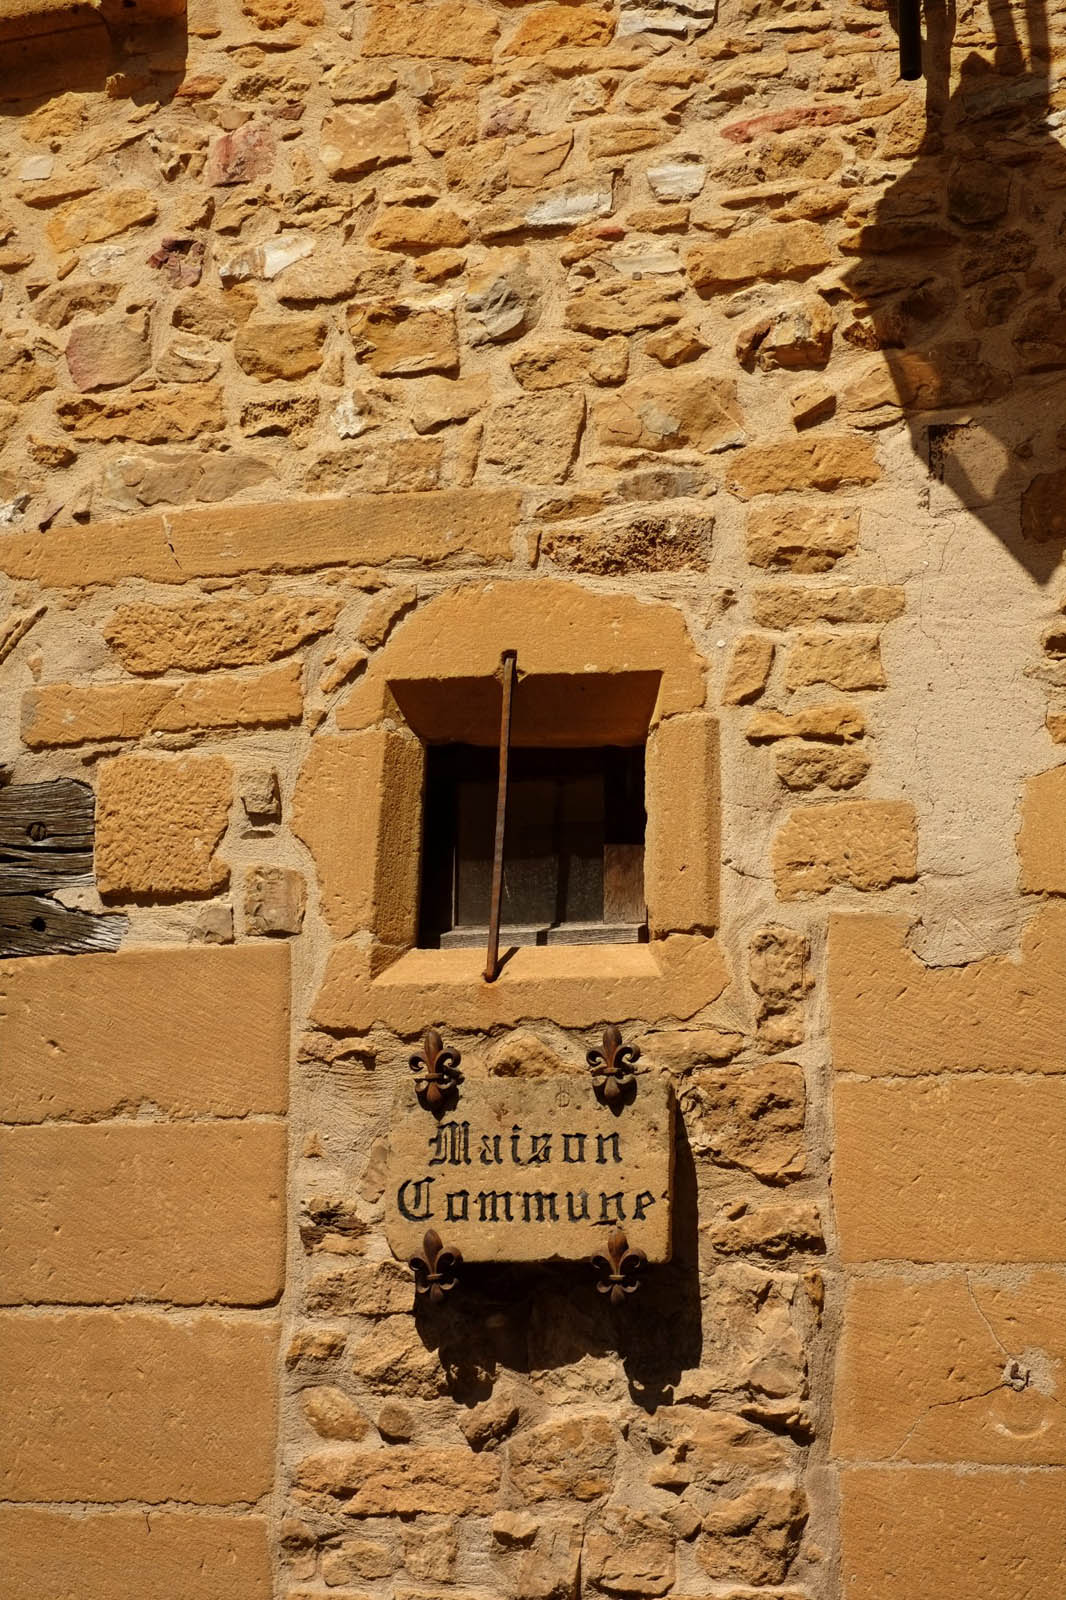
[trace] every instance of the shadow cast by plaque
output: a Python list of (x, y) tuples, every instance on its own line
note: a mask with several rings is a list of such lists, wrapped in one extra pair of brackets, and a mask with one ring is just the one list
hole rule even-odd
[(671, 1260), (645, 1268), (639, 1288), (617, 1308), (599, 1291), (591, 1261), (550, 1261), (539, 1263), (465, 1263), (456, 1287), (441, 1306), (416, 1305), (416, 1323), (423, 1346), (438, 1353), (449, 1394), (459, 1404), (470, 1408), (489, 1399), (501, 1374), (557, 1370), (590, 1357), (619, 1357), (633, 1402), (649, 1413), (670, 1403), (685, 1371), (700, 1366), (703, 1342), (699, 1268), (698, 1201), (695, 1164), (681, 1117), (677, 1119), (676, 1132)]

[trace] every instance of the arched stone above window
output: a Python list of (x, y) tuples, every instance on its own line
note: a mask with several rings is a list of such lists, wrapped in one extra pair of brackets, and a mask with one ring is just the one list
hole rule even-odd
[(653, 724), (665, 717), (701, 709), (705, 699), (705, 665), (693, 645), (681, 613), (673, 606), (624, 593), (588, 590), (577, 584), (547, 579), (477, 582), (448, 590), (417, 609), (396, 629), (388, 644), (337, 711), (336, 723), (343, 730), (373, 726), (402, 712), (392, 686), (422, 682), (453, 683), (457, 680), (491, 680), (498, 670), (502, 650), (517, 647), (524, 678), (597, 676), (613, 680), (624, 674), (658, 674), (660, 684), (651, 715)]

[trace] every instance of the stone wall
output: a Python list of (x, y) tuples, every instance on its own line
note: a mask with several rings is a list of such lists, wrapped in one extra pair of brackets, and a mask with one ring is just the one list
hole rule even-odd
[[(1056, 1589), (1066, 1451), (1062, 1423), (1066, 819), (1063, 582), (1066, 163), (1059, 140), (1064, 8), (982, 1), (929, 15), (926, 80), (900, 83), (891, 14), (876, 0), (795, 8), (767, 1), (253, 0), (116, 8), (16, 1), (0, 9), (0, 765), (7, 790), (76, 778), (96, 796), (93, 869), (43, 895), (18, 879), (19, 841), (0, 842), (4, 1400), (7, 1457), (0, 1523), (14, 1600), (179, 1595), (185, 1600), (535, 1600), (674, 1595), (691, 1600), (1017, 1600)], [(574, 1074), (610, 1022), (675, 1086), (681, 1111), (674, 1258), (616, 1315), (583, 1264), (482, 1268), (438, 1316), (412, 1315), (412, 1274), (386, 1248), (382, 1199), (390, 1108), (424, 1028), (439, 1025), (474, 1077)], [(490, 988), (475, 953), (413, 949), (428, 692), (487, 677), (508, 645), (526, 675), (595, 674), (602, 734), (636, 673), (659, 675), (648, 761), (650, 944), (520, 952)]]
[(144, 949), (123, 954), (32, 958), (2, 966), (4, 1061), (2, 1151), (5, 1223), (0, 1280), (4, 1463), (0, 1526), (7, 1588), (12, 1595), (178, 1593), (202, 1600), (224, 1593), (251, 1600), (271, 1591), (270, 1500), (275, 1471), (280, 1297), (285, 1279), (286, 1124), (289, 1016), (287, 950), (250, 944), (241, 949)]

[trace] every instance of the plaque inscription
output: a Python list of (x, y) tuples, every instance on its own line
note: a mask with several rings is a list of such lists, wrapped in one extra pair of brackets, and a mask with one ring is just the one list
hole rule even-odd
[(620, 1226), (653, 1263), (669, 1259), (674, 1105), (671, 1085), (641, 1076), (633, 1101), (616, 1114), (597, 1099), (588, 1077), (564, 1076), (538, 1080), (465, 1078), (457, 1102), (438, 1119), (418, 1104), (412, 1085), (405, 1087), (391, 1135), (386, 1201), (386, 1232), (392, 1250), (402, 1260), (419, 1253), (426, 1229), (433, 1228), (468, 1261), (525, 1261), (584, 1258), (602, 1249), (605, 1233)]

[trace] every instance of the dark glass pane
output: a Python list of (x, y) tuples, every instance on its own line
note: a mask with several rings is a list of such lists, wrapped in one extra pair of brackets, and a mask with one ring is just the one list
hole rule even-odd
[[(502, 926), (549, 929), (566, 923), (643, 922), (643, 749), (512, 749), (502, 903)], [(429, 749), (423, 866), (422, 943), (435, 944), (452, 928), (485, 928), (489, 915), (494, 841), (498, 753), (479, 747), (453, 745)]]
[(491, 888), (495, 824), (496, 786), (484, 780), (476, 781), (459, 779), (455, 787), (456, 831), (455, 850), (455, 926), (481, 925), (487, 922)]
[(517, 778), (511, 787), (508, 813), (502, 909), (502, 924), (550, 923), (555, 921), (559, 879), (559, 865), (556, 846), (558, 799), (558, 784), (549, 779)]
[(603, 920), (604, 791), (603, 773), (576, 776), (561, 783), (557, 797), (556, 847), (559, 870), (555, 913), (554, 922), (578, 922)]
[[(502, 906), (503, 923), (518, 925), (603, 920), (603, 780), (601, 774), (563, 774), (554, 776), (515, 778), (510, 786)], [(496, 798), (495, 785), (460, 780), (457, 786), (456, 926), (479, 926), (487, 923), (491, 881)]]

